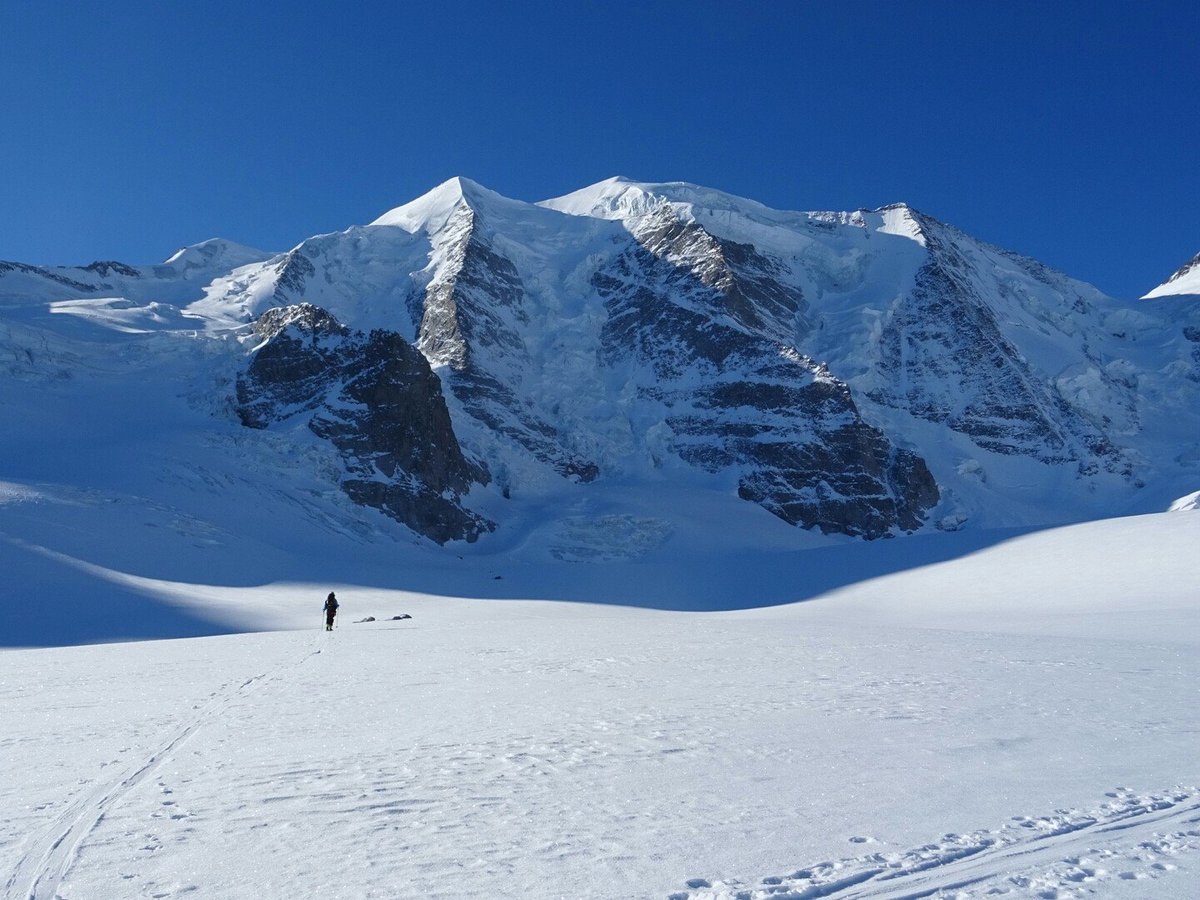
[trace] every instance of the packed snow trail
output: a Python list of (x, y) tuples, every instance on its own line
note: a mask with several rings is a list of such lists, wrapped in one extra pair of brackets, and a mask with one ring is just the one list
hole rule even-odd
[(1177, 869), (1174, 858), (1200, 850), (1200, 789), (1189, 788), (1142, 795), (1122, 788), (1108, 794), (1112, 799), (1093, 811), (1062, 810), (1046, 816), (1017, 816), (1000, 829), (944, 835), (935, 842), (901, 852), (882, 852), (811, 865), (785, 876), (769, 876), (750, 886), (699, 878), (688, 881), (689, 891), (673, 893), (669, 900), (807, 900), (813, 898), (908, 900), (927, 896), (966, 898), (1017, 894), (1045, 898), (1067, 898), (1095, 892), (1100, 885), (1113, 880), (1139, 882), (1162, 877)]
[(252, 691), (321, 653), (322, 647), (307, 650), (299, 660), (243, 679), (235, 679), (211, 695), (206, 702), (159, 746), (132, 769), (128, 769), (115, 779), (102, 782), (71, 803), (32, 843), (19, 859), (5, 886), (5, 896), (14, 900), (52, 900), (59, 895), (58, 889), (77, 857), (85, 841), (115, 806), (150, 777), (184, 744), (209, 722), (223, 714), (232, 703), (244, 698)]

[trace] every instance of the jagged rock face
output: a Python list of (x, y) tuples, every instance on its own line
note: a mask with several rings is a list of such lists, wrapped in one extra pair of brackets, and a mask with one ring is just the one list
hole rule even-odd
[(285, 255), (274, 268), (278, 276), (274, 295), (276, 302), (285, 304), (302, 297), (307, 280), (315, 274), (315, 266), (298, 248)]
[(921, 527), (926, 512), (940, 501), (938, 488), (923, 460), (913, 452), (895, 448), (882, 432), (863, 422), (844, 384), (827, 377), (807, 381), (793, 373), (796, 385), (773, 384), (752, 380), (762, 376), (761, 370), (743, 380), (699, 390), (695, 407), (707, 415), (687, 414), (668, 418), (680, 442), (679, 452), (686, 460), (715, 472), (732, 467), (743, 471), (738, 487), (739, 497), (760, 504), (789, 523), (873, 539)]
[(141, 272), (134, 268), (125, 264), (115, 261), (96, 261), (83, 268), (87, 271), (93, 272), (102, 277), (114, 274), (129, 278), (138, 278), (142, 277)]
[(750, 249), (722, 243), (698, 227), (660, 221), (636, 235), (641, 243), (592, 280), (608, 311), (601, 348), (605, 364), (616, 369), (630, 361), (653, 376), (637, 387), (641, 402), (659, 406), (672, 434), (671, 449), (687, 462), (711, 472), (738, 471), (738, 496), (759, 504), (790, 524), (873, 539), (919, 528), (927, 511), (939, 502), (938, 486), (919, 455), (895, 447), (882, 432), (863, 421), (847, 387), (814, 361), (768, 337), (800, 319), (804, 306), (803, 296), (763, 277), (773, 265)]
[(423, 356), (398, 334), (376, 329), (367, 335), (343, 327), (325, 311), (308, 304), (266, 311), (256, 324), (265, 341), (257, 350), (237, 383), (238, 411), (245, 425), (262, 429), (300, 415), (307, 416), (309, 430), (338, 448), (346, 468), (341, 487), (355, 502), (378, 509), (438, 543), (454, 540), (474, 540), (494, 525), (463, 506), (460, 498), (475, 483), (487, 483), (487, 471), (465, 458), (455, 436), (438, 379)]
[(244, 425), (262, 429), (293, 414), (312, 411), (325, 402), (329, 388), (339, 381), (338, 374), (343, 365), (344, 341), (334, 339), (348, 337), (350, 332), (323, 310), (305, 304), (268, 310), (255, 322), (255, 329), (265, 340), (237, 384), (238, 412)]
[[(666, 208), (653, 215), (616, 246), (626, 248), (593, 274), (591, 283), (607, 313), (593, 361), (602, 381), (631, 367), (650, 376), (636, 385), (636, 417), (659, 419), (671, 431), (670, 448), (681, 460), (709, 472), (739, 471), (738, 496), (761, 505), (790, 523), (869, 538), (917, 529), (939, 496), (935, 482), (919, 456), (896, 448), (883, 433), (863, 422), (846, 386), (786, 343), (806, 326), (804, 294), (781, 279), (782, 266), (750, 245), (718, 239), (697, 225), (682, 223)], [(444, 269), (425, 289), (417, 346), (447, 374), (447, 384), (464, 413), (528, 451), (564, 477), (587, 483), (604, 474), (600, 462), (575, 452), (562, 428), (519, 391), (534, 361), (525, 344), (534, 306), (516, 265), (489, 238), (487, 220), (465, 205), (450, 216), (443, 234)]]
[[(929, 253), (928, 260), (917, 273), (913, 289), (893, 306), (881, 333), (875, 374), (878, 386), (867, 394), (872, 401), (899, 409), (968, 436), (977, 446), (998, 454), (1028, 456), (1050, 465), (1075, 464), (1082, 474), (1095, 473), (1098, 469), (1127, 474), (1129, 463), (1098, 427), (1074, 409), (1051, 382), (1033, 372), (1016, 347), (1003, 335), (995, 314), (979, 293), (971, 264), (954, 244), (939, 237), (939, 223), (918, 216)], [(1049, 274), (1035, 263), (1030, 274), (1040, 280), (1049, 279)]]
[(806, 304), (802, 291), (783, 280), (784, 269), (777, 261), (759, 252), (751, 245), (717, 238), (698, 224), (681, 222), (669, 208), (662, 208), (634, 226), (633, 234), (640, 246), (653, 257), (673, 266), (673, 277), (687, 291), (696, 282), (713, 289), (704, 309), (714, 317), (726, 317), (741, 328), (787, 344), (794, 343), (798, 330), (803, 330)]

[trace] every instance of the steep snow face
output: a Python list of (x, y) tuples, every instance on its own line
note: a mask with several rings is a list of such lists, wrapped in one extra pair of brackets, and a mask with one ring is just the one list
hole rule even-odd
[(472, 208), (506, 209), (521, 214), (529, 204), (511, 200), (465, 177), (453, 177), (420, 197), (385, 213), (372, 222), (371, 226), (389, 226), (401, 228), (412, 233), (420, 231), (436, 232), (446, 227), (450, 218), (456, 210), (464, 206)]
[(619, 220), (633, 219), (653, 212), (665, 206), (672, 207), (681, 218), (694, 217), (695, 211), (709, 212), (721, 211), (772, 222), (790, 221), (795, 214), (778, 212), (754, 201), (685, 182), (654, 183), (638, 182), (619, 176), (595, 184), (564, 196), (543, 201), (538, 205), (573, 215)]
[[(968, 438), (977, 447), (998, 454), (1029, 457), (1050, 464), (1078, 464), (1080, 473), (1094, 473), (1101, 468), (1128, 475), (1131, 467), (1091, 415), (1099, 411), (1074, 405), (1054, 381), (1062, 364), (1097, 364), (1087, 345), (1099, 337), (1083, 316), (1063, 316), (1061, 308), (1069, 302), (1081, 310), (1089, 300), (1065, 280), (1040, 271), (1041, 283), (1017, 261), (1005, 258), (927, 217), (910, 217), (922, 234), (929, 256), (916, 274), (912, 288), (891, 304), (873, 349), (869, 377), (858, 380), (874, 402), (944, 426)], [(1040, 353), (1035, 341), (1019, 332), (1032, 329), (1053, 341), (1052, 355)], [(1115, 399), (1126, 406), (1135, 399), (1128, 393)], [(1121, 408), (1123, 422), (1130, 420), (1130, 410)], [(1083, 341), (1075, 335), (1084, 329)]]
[[(347, 326), (361, 329), (386, 328), (415, 339), (421, 331), (425, 295), (454, 280), (461, 265), (461, 245), (465, 234), (496, 238), (516, 254), (537, 257), (529, 262), (558, 269), (577, 255), (587, 253), (598, 229), (581, 222), (564, 224), (565, 217), (519, 201), (507, 199), (465, 178), (453, 178), (412, 202), (385, 213), (369, 225), (309, 238), (294, 248), (258, 264), (240, 267), (209, 284), (189, 311), (229, 325), (249, 322), (269, 308), (307, 302), (325, 309)], [(429, 353), (435, 367), (447, 362), (435, 347)]]
[(325, 309), (348, 326), (365, 329), (380, 327), (406, 332), (411, 330), (408, 302), (422, 271), (428, 264), (430, 245), (426, 234), (411, 234), (399, 228), (355, 227), (341, 232), (312, 237), (287, 252), (260, 263), (235, 269), (205, 286), (203, 296), (188, 306), (188, 312), (204, 317), (223, 329), (247, 324), (270, 308), (308, 302)]
[(923, 247), (928, 246), (925, 232), (921, 224), (921, 216), (905, 204), (896, 204), (881, 209), (877, 212), (882, 221), (876, 230), (882, 234), (889, 234), (909, 239)]
[(1182, 295), (1191, 296), (1200, 296), (1200, 254), (1199, 253), (1180, 268), (1165, 282), (1146, 294), (1142, 299)]

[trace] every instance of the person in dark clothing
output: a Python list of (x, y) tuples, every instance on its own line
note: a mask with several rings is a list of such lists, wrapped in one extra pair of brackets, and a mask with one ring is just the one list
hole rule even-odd
[(334, 592), (330, 592), (324, 604), (324, 610), (326, 617), (326, 631), (332, 631), (335, 618), (339, 604), (335, 596)]

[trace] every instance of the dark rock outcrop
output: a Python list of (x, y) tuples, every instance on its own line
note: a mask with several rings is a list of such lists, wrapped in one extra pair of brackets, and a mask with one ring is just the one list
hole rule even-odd
[(129, 278), (141, 278), (142, 274), (139, 270), (120, 262), (108, 260), (102, 261), (98, 260), (84, 267), (85, 271), (93, 272), (101, 277), (106, 277), (113, 274)]
[(302, 297), (308, 279), (314, 275), (316, 270), (312, 262), (305, 256), (300, 248), (296, 248), (285, 255), (275, 268), (279, 278), (276, 283), (275, 298), (276, 302), (289, 303), (295, 298)]
[(465, 458), (455, 435), (438, 380), (423, 355), (397, 333), (379, 330), (366, 334), (345, 328), (323, 309), (303, 304), (266, 311), (255, 325), (264, 339), (237, 383), (238, 411), (244, 425), (261, 429), (303, 415), (311, 432), (336, 446), (346, 468), (341, 487), (356, 503), (376, 508), (440, 544), (452, 540), (472, 541), (495, 526), (464, 507), (460, 499), (474, 483), (487, 483), (487, 470)]
[(616, 368), (629, 364), (650, 376), (637, 388), (643, 402), (661, 404), (665, 422), (673, 433), (672, 448), (684, 461), (710, 472), (738, 471), (738, 494), (792, 524), (872, 539), (922, 527), (926, 512), (940, 501), (938, 488), (924, 461), (913, 452), (895, 447), (883, 432), (863, 421), (847, 386), (822, 366), (776, 338), (803, 324), (804, 301), (797, 290), (786, 288), (768, 278), (773, 263), (750, 248), (719, 241), (695, 225), (683, 225), (665, 217), (637, 235), (640, 245), (593, 278), (593, 286), (605, 300), (608, 314), (602, 337), (604, 364)]
[[(1131, 466), (1098, 425), (1072, 406), (1052, 382), (1036, 373), (1000, 328), (997, 313), (977, 289), (975, 266), (944, 233), (948, 227), (912, 211), (927, 244), (928, 260), (917, 273), (913, 289), (895, 304), (882, 327), (876, 363), (878, 386), (869, 392), (869, 400), (944, 426), (969, 437), (977, 446), (998, 454), (1030, 457), (1048, 465), (1074, 464), (1082, 475), (1104, 470), (1127, 475)], [(1054, 274), (1038, 263), (1007, 254), (1022, 265), (1029, 275), (1050, 285)]]
[(62, 274), (50, 268), (35, 266), (17, 262), (0, 260), (0, 275), (10, 272), (17, 272), (43, 278), (82, 293), (94, 293), (103, 287), (85, 283)]
[[(644, 220), (590, 279), (606, 310), (594, 365), (635, 386), (638, 408), (655, 410), (672, 435), (667, 449), (688, 464), (715, 474), (737, 472), (737, 493), (793, 524), (872, 539), (921, 527), (927, 510), (939, 502), (938, 487), (919, 456), (894, 446), (883, 432), (863, 421), (846, 385), (793, 347), (796, 336), (807, 327), (807, 302), (799, 289), (788, 284), (782, 264), (749, 245), (722, 239), (664, 209)], [(426, 289), (420, 309), (418, 348), (447, 374), (447, 384), (463, 411), (495, 434), (502, 435), (562, 475), (584, 483), (599, 477), (600, 465), (576, 453), (559, 425), (520, 391), (524, 371), (534, 364), (522, 338), (530, 322), (530, 301), (516, 265), (488, 240), (485, 220), (467, 204), (453, 213), (442, 234), (446, 265)]]

